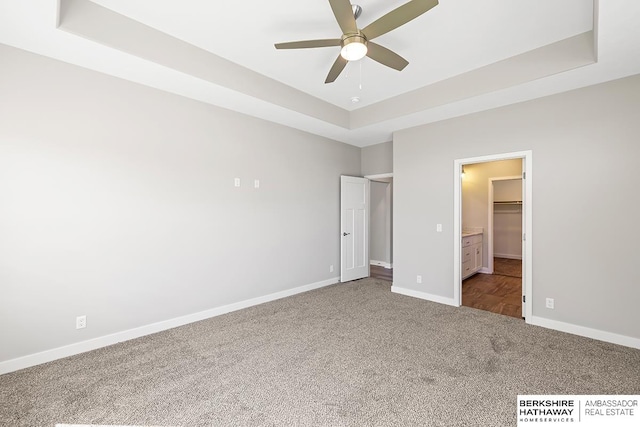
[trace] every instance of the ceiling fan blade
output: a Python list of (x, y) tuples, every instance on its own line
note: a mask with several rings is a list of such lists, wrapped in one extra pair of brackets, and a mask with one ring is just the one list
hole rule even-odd
[(400, 71), (408, 65), (408, 61), (399, 55), (392, 51), (382, 46), (372, 42), (368, 42), (368, 47), (367, 56), (376, 61), (384, 65), (397, 70)]
[(335, 46), (341, 46), (341, 39), (319, 39), (317, 40), (311, 40), (291, 42), (279, 43), (275, 44), (276, 49), (292, 49), (309, 48), (313, 48)]
[(325, 84), (334, 82), (339, 75), (346, 66), (348, 61), (339, 54), (332, 67), (329, 72), (325, 81)]
[(344, 34), (348, 34), (357, 33), (358, 31), (354, 14), (351, 4), (349, 0), (329, 0), (332, 9), (335, 17), (343, 33)]
[(397, 28), (416, 18), (437, 5), (439, 0), (413, 0), (393, 10), (370, 24), (361, 31), (369, 41)]

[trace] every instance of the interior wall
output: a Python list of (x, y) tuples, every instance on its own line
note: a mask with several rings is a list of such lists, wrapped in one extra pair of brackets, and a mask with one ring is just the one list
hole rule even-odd
[(361, 149), (361, 170), (363, 176), (370, 175), (393, 173), (393, 142), (386, 142), (365, 147)]
[(473, 228), (482, 227), (484, 232), (483, 241), (483, 267), (488, 267), (489, 258), (488, 243), (489, 219), (489, 186), (490, 178), (495, 178), (509, 176), (521, 176), (522, 170), (522, 159), (505, 160), (465, 165), (465, 175), (461, 182), (462, 190), (462, 228)]
[[(361, 149), (156, 90), (2, 45), (0, 45), (0, 201), (0, 362), (38, 352), (294, 288), (336, 279), (340, 260), (340, 174), (360, 175)], [(75, 317), (87, 315), (87, 329), (75, 330)], [(234, 178), (241, 178), (241, 187), (234, 187)]]
[(520, 202), (523, 200), (522, 195), (522, 179), (517, 178), (513, 179), (495, 180), (493, 184), (493, 198), (495, 202), (509, 202), (516, 201)]
[[(449, 301), (453, 300), (453, 227), (454, 163), (456, 159), (532, 150), (533, 169), (526, 172), (533, 181), (532, 219), (533, 271), (532, 315), (538, 318), (638, 339), (640, 335), (640, 312), (636, 309), (640, 295), (640, 270), (636, 268), (637, 213), (640, 209), (640, 198), (630, 196), (637, 193), (637, 163), (640, 153), (637, 137), (640, 133), (640, 74), (631, 77), (535, 100), (397, 132), (394, 139), (394, 286)], [(547, 297), (555, 299), (555, 309), (547, 309), (544, 302)], [(443, 232), (436, 232), (436, 224), (443, 224)], [(416, 275), (422, 275), (422, 284), (417, 284)]]

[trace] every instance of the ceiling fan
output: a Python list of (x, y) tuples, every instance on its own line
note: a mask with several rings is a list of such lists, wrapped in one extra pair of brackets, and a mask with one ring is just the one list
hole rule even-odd
[(399, 71), (403, 69), (408, 65), (408, 61), (392, 51), (378, 44), (371, 42), (371, 40), (395, 29), (418, 17), (438, 4), (438, 0), (413, 0), (393, 10), (360, 30), (357, 26), (356, 19), (361, 11), (360, 7), (356, 5), (352, 6), (349, 0), (329, 0), (331, 8), (343, 34), (341, 38), (311, 40), (281, 43), (275, 44), (276, 49), (293, 49), (341, 46), (341, 51), (330, 70), (324, 83), (330, 83), (336, 80), (349, 61), (359, 60), (366, 56), (384, 65)]

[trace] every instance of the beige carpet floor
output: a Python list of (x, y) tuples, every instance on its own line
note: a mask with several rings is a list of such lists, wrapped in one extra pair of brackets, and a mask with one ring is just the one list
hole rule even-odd
[(455, 308), (390, 293), (389, 281), (368, 279), (335, 285), (13, 373), (0, 376), (0, 426), (53, 426), (57, 423), (78, 424), (116, 424), (176, 426), (511, 426), (516, 424), (516, 394), (640, 394), (640, 351), (528, 325), (520, 320), (465, 307)]

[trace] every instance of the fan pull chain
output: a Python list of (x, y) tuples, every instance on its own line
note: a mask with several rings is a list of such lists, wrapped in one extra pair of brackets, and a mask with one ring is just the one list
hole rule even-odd
[(360, 73), (359, 80), (359, 89), (362, 90), (362, 60), (360, 60), (359, 63), (359, 69)]

